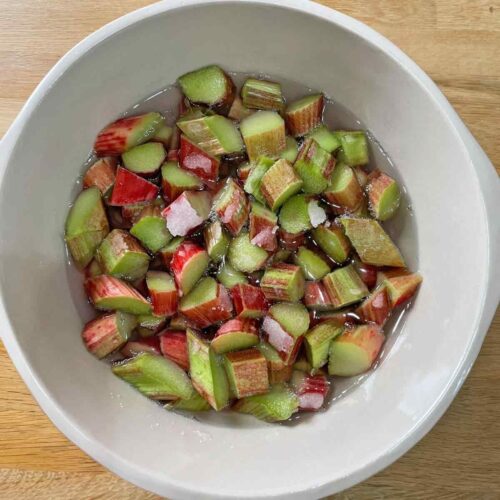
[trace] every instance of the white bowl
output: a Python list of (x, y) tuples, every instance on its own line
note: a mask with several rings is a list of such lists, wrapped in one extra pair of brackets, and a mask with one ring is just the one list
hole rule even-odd
[[(435, 423), (453, 399), (477, 355), (499, 299), (499, 187), (492, 165), (435, 85), (411, 60), (384, 38), (357, 21), (319, 5), (300, 0), (238, 2), (169, 0), (144, 8), (107, 25), (72, 49), (39, 85), (2, 141), (0, 155), (1, 190), (0, 195), (0, 261), (2, 338), (15, 365), (42, 408), (62, 432), (100, 463), (139, 486), (171, 498), (318, 498), (350, 486), (385, 467), (414, 445)], [(295, 426), (272, 425), (246, 420), (202, 422), (165, 411), (113, 376), (107, 367), (85, 352), (80, 339), (81, 322), (67, 277), (62, 231), (75, 180), (98, 130), (139, 99), (175, 80), (178, 75), (213, 61), (235, 71), (259, 71), (291, 79), (325, 91), (358, 115), (388, 152), (409, 191), (418, 238), (404, 227), (398, 241), (426, 278), (405, 325), (380, 366), (366, 381), (328, 410)]]

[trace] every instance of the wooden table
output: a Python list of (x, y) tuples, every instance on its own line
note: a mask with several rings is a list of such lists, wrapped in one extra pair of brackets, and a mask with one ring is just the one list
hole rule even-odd
[[(500, 164), (500, 145), (498, 127), (500, 118), (500, 1), (493, 0), (329, 0), (321, 2), (363, 21), (388, 37), (407, 53), (432, 77), (455, 107), (499, 170)], [(427, 499), (500, 498), (500, 314), (497, 314), (476, 364), (457, 398), (435, 428), (409, 453), (386, 470), (335, 498), (353, 499), (396, 498)], [(33, 400), (0, 343), (0, 499), (65, 499), (70, 498), (143, 499), (156, 497), (129, 484), (107, 471), (88, 457), (59, 433)], [(41, 78), (64, 53), (85, 36), (106, 23), (128, 12), (152, 2), (145, 0), (0, 0), (0, 136), (4, 133)]]

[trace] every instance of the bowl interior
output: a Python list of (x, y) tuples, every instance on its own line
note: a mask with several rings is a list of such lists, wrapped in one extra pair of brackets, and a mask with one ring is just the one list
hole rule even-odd
[[(102, 40), (55, 79), (25, 124), (7, 167), (0, 191), (0, 266), (1, 292), (16, 339), (40, 387), (71, 422), (74, 439), (89, 453), (126, 478), (165, 495), (209, 497), (215, 495), (261, 497), (273, 495), (318, 497), (349, 484), (403, 443), (447, 389), (474, 335), (486, 273), (486, 232), (478, 183), (472, 166), (449, 121), (430, 94), (394, 59), (353, 31), (343, 16), (331, 14), (331, 21), (284, 6), (229, 2), (177, 8), (166, 13), (166, 4), (155, 9), (156, 15), (144, 18)], [(425, 281), (409, 317), (378, 369), (365, 382), (329, 410), (297, 426), (271, 426), (232, 418), (229, 426), (168, 413), (112, 376), (107, 367), (86, 353), (79, 336), (82, 324), (77, 305), (85, 301), (82, 290), (73, 291), (67, 278), (66, 255), (62, 239), (65, 215), (73, 196), (74, 181), (92, 145), (96, 132), (135, 102), (174, 81), (179, 74), (208, 63), (218, 63), (233, 71), (268, 73), (320, 89), (355, 113), (376, 137), (393, 160), (397, 174), (406, 185), (412, 209), (411, 224), (406, 214), (393, 230), (405, 256), (424, 273)]]

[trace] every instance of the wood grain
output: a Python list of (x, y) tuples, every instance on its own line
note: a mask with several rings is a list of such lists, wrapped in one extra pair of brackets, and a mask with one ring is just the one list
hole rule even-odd
[[(500, 172), (500, 144), (497, 127), (500, 119), (500, 2), (496, 0), (331, 0), (321, 2), (361, 20), (385, 35), (415, 60), (436, 82), (462, 117)], [(340, 499), (495, 499), (500, 498), (500, 346), (500, 314), (496, 315), (476, 364), (455, 401), (436, 427), (412, 450), (389, 468), (361, 484), (333, 498)], [(102, 468), (60, 434), (35, 403), (0, 344), (0, 499), (146, 499), (158, 498), (131, 485)], [(16, 0), (0, 0), (0, 136), (3, 134), (42, 77), (63, 54), (86, 35), (115, 18), (152, 2), (141, 0)]]

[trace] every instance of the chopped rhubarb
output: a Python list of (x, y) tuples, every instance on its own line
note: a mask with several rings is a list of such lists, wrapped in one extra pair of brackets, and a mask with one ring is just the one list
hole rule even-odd
[(363, 165), (367, 164), (369, 160), (368, 145), (366, 134), (362, 131), (337, 131), (335, 132), (341, 143), (341, 150), (338, 156), (339, 160), (350, 166)]
[(377, 283), (378, 275), (378, 268), (369, 264), (365, 264), (355, 257), (352, 262), (357, 272), (369, 290), (373, 289)]
[[(111, 223), (113, 228), (123, 229), (125, 228), (129, 229), (138, 221), (141, 214), (146, 207), (156, 206), (160, 207), (155, 202), (157, 200), (149, 200), (149, 201), (137, 203), (135, 204), (122, 206), (121, 208), (117, 207), (108, 207), (108, 213), (112, 210), (119, 210), (121, 215), (122, 223), (120, 226), (117, 226), (116, 222)], [(123, 227), (126, 225), (128, 227)]]
[(306, 135), (321, 123), (322, 119), (324, 104), (324, 98), (322, 94), (316, 94), (314, 95), (310, 95), (293, 102), (287, 107), (285, 114), (287, 127), (291, 134), (296, 137)]
[(88, 168), (83, 178), (83, 187), (88, 188), (94, 186), (100, 190), (104, 197), (112, 187), (115, 181), (115, 178), (117, 162), (116, 158), (112, 157), (106, 157), (97, 160), (93, 165)]
[(236, 314), (241, 318), (260, 318), (264, 316), (268, 309), (268, 304), (264, 294), (260, 288), (249, 284), (237, 284), (231, 288), (231, 294)]
[(318, 143), (320, 147), (327, 151), (327, 152), (332, 153), (341, 147), (340, 140), (336, 134), (331, 131), (324, 125), (319, 125), (308, 134), (308, 137), (314, 139)]
[(243, 183), (247, 180), (253, 168), (253, 165), (249, 163), (244, 163), (244, 164), (240, 166), (237, 170), (237, 176), (239, 180)]
[(300, 410), (315, 411), (319, 410), (323, 405), (329, 390), (329, 382), (327, 379), (325, 374), (320, 372), (314, 375), (309, 375), (299, 370), (294, 370), (291, 380), (291, 386), (298, 397)]
[(267, 268), (261, 281), (261, 289), (268, 300), (276, 300), (292, 302), (296, 302), (301, 300), (304, 294), (305, 288), (305, 283), (304, 276), (300, 267), (292, 264), (279, 263)]
[(186, 331), (166, 330), (159, 335), (160, 349), (163, 356), (174, 362), (186, 371), (189, 369), (189, 364)]
[(165, 326), (166, 320), (166, 316), (157, 316), (153, 314), (147, 314), (143, 315), (140, 315), (137, 317), (139, 324), (137, 331), (141, 337), (145, 338), (153, 336), (157, 333)]
[(179, 167), (176, 162), (169, 161), (163, 165), (161, 170), (162, 178), (162, 188), (164, 196), (166, 200), (172, 202), (184, 192), (190, 190), (195, 191), (203, 189), (203, 183), (197, 176), (190, 172)]
[(344, 327), (339, 325), (336, 321), (325, 321), (315, 326), (306, 333), (304, 337), (304, 342), (307, 359), (313, 370), (323, 366), (327, 363), (331, 341), (343, 332)]
[(159, 254), (163, 263), (165, 267), (170, 268), (171, 262), (174, 255), (176, 251), (183, 242), (184, 238), (180, 237), (176, 237), (171, 240), (167, 245), (159, 250)]
[(346, 261), (351, 251), (351, 246), (343, 231), (342, 227), (333, 225), (324, 224), (319, 226), (312, 231), (313, 239), (324, 252), (337, 263), (340, 264)]
[(166, 227), (165, 221), (161, 214), (161, 209), (157, 206), (152, 205), (146, 207), (142, 210), (137, 218), (137, 220), (130, 230), (130, 234), (134, 236), (149, 250), (155, 253), (165, 246), (172, 238), (172, 236)]
[(245, 193), (238, 183), (234, 179), (229, 177), (214, 199), (213, 209), (220, 219), (234, 237), (239, 234), (248, 217), (249, 209), (248, 202)]
[(221, 266), (217, 273), (217, 280), (228, 289), (231, 289), (235, 286), (239, 284), (247, 284), (248, 280), (246, 276), (241, 271), (237, 270), (230, 264), (226, 260)]
[(319, 281), (312, 282), (308, 280), (305, 285), (304, 303), (308, 309), (319, 310), (330, 310), (334, 308), (333, 304), (323, 284)]
[(278, 246), (277, 237), (276, 233), (278, 229), (278, 218), (275, 213), (271, 211), (264, 206), (257, 202), (252, 202), (249, 220), (249, 235), (251, 243), (262, 248), (267, 251), (272, 252), (276, 250)]
[(179, 330), (184, 331), (188, 329), (186, 328), (193, 328), (196, 326), (195, 325), (191, 323), (188, 319), (183, 316), (179, 314), (175, 315), (170, 321), (169, 328), (173, 330)]
[(122, 156), (123, 165), (129, 170), (139, 175), (152, 176), (158, 173), (159, 169), (166, 157), (166, 153), (163, 144), (156, 142), (149, 142), (151, 143), (142, 144), (131, 149), (124, 153)]
[(249, 109), (243, 105), (243, 102), (239, 96), (236, 96), (232, 104), (228, 114), (229, 118), (238, 122), (242, 121), (245, 118), (249, 116), (256, 111)]
[(368, 183), (369, 181), (368, 175), (365, 170), (363, 166), (356, 166), (352, 168), (354, 172), (360, 186), (364, 189)]
[(167, 148), (170, 146), (174, 132), (173, 128), (163, 123), (157, 130), (153, 137), (152, 136), (151, 141), (161, 143)]
[(254, 319), (236, 318), (228, 321), (221, 325), (217, 331), (210, 345), (216, 353), (221, 354), (229, 352), (248, 348), (254, 346), (259, 343), (259, 338), (257, 324)]
[(248, 78), (242, 87), (241, 94), (244, 107), (262, 110), (269, 110), (282, 111), (284, 104), (284, 100), (282, 94), (281, 86), (279, 83), (265, 80), (261, 80), (253, 78)]
[(297, 234), (307, 231), (312, 228), (308, 207), (310, 199), (309, 195), (297, 194), (287, 200), (282, 207), (279, 214), (279, 223), (282, 230), (291, 234)]
[(269, 382), (267, 364), (266, 359), (258, 349), (247, 349), (236, 352), (229, 352), (224, 357), (224, 363), (232, 394), (239, 399), (259, 394), (267, 393), (269, 389)]
[(156, 185), (131, 172), (124, 168), (118, 167), (117, 169), (116, 178), (109, 204), (115, 206), (121, 206), (134, 204), (154, 199), (158, 195), (159, 189)]
[(287, 136), (286, 139), (286, 145), (284, 150), (280, 153), (280, 158), (288, 161), (293, 164), (296, 160), (298, 155), (298, 143), (293, 137)]
[(180, 142), (179, 165), (185, 170), (195, 175), (203, 180), (212, 182), (217, 180), (219, 174), (220, 160), (215, 157), (210, 155), (191, 141), (184, 135), (181, 135)]
[(280, 159), (273, 164), (262, 177), (261, 182), (260, 189), (263, 196), (271, 210), (275, 211), (302, 188), (303, 182), (294, 170), (291, 164), (286, 160)]
[(174, 275), (175, 280), (182, 294), (185, 295), (191, 291), (194, 286), (202, 276), (207, 268), (209, 261), (209, 257), (206, 251), (201, 247), (190, 241), (183, 241), (175, 252), (170, 265), (170, 268)]
[(129, 341), (123, 346), (120, 352), (124, 357), (129, 358), (133, 357), (143, 352), (146, 352), (155, 355), (160, 355), (160, 345), (158, 337), (154, 336), (156, 337), (143, 338), (139, 340)]
[(160, 271), (149, 271), (146, 275), (146, 281), (152, 304), (154, 315), (169, 317), (174, 315), (177, 309), (178, 299), (178, 293), (173, 279), (168, 273)]
[(268, 369), (269, 383), (272, 384), (276, 384), (289, 381), (293, 370), (292, 365), (287, 365), (280, 356), (277, 350), (266, 342), (261, 342), (256, 346), (266, 359)]
[(244, 187), (245, 192), (252, 195), (256, 200), (262, 203), (265, 203), (265, 199), (261, 191), (261, 182), (264, 175), (270, 168), (275, 162), (271, 159), (262, 155), (258, 160), (256, 164), (251, 166), (251, 169), (245, 182)]
[(243, 232), (231, 241), (227, 256), (230, 264), (237, 270), (247, 273), (251, 273), (262, 268), (268, 259), (268, 255), (266, 251), (258, 246), (251, 243), (249, 233)]
[(225, 257), (230, 243), (230, 237), (219, 221), (218, 220), (209, 224), (204, 231), (204, 240), (208, 255), (212, 261), (219, 262)]
[(297, 172), (303, 181), (303, 191), (312, 194), (320, 194), (328, 187), (330, 178), (335, 165), (335, 159), (329, 152), (325, 150), (312, 138), (307, 138), (302, 145), (297, 158), (294, 164), (294, 168)]
[(301, 268), (306, 280), (319, 280), (329, 273), (331, 270), (330, 266), (319, 254), (303, 246), (299, 248), (295, 258), (295, 262)]
[(324, 193), (324, 197), (335, 207), (342, 210), (352, 212), (356, 211), (362, 204), (364, 199), (363, 193), (353, 169), (344, 163), (339, 162), (335, 167), (330, 180), (330, 185)]
[(417, 273), (407, 274), (399, 276), (388, 277), (383, 282), (387, 289), (390, 301), (393, 308), (398, 306), (409, 300), (415, 293), (422, 281), (421, 275)]
[(393, 216), (399, 207), (401, 197), (401, 193), (397, 182), (389, 176), (381, 172), (377, 172), (378, 175), (371, 177), (366, 188), (368, 194), (369, 208), (372, 216), (381, 221), (385, 221)]
[(381, 285), (366, 298), (355, 311), (362, 321), (367, 322), (372, 322), (378, 324), (379, 326), (383, 326), (390, 314), (392, 307), (386, 285)]
[(197, 392), (195, 391), (193, 395), (188, 399), (180, 399), (166, 403), (164, 407), (168, 410), (176, 410), (193, 412), (206, 411), (210, 410), (211, 408), (210, 404)]
[(365, 285), (352, 265), (350, 265), (337, 269), (323, 278), (322, 282), (333, 304), (334, 308), (338, 309), (355, 303), (367, 296), (369, 292)]

